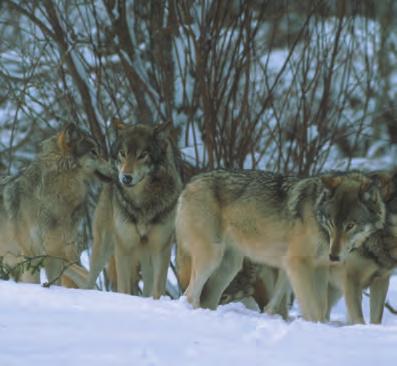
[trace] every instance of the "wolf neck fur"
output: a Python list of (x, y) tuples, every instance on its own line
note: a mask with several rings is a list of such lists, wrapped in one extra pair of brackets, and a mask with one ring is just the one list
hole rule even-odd
[(114, 194), (120, 208), (126, 219), (132, 223), (144, 222), (147, 223), (154, 223), (159, 221), (173, 210), (176, 204), (181, 188), (181, 183), (177, 180), (169, 169), (175, 168), (171, 166), (162, 166), (153, 173), (148, 176), (142, 183), (143, 185), (139, 187), (125, 188), (118, 182), (115, 185)]
[(380, 230), (364, 243), (362, 249), (365, 256), (373, 260), (379, 265), (384, 268), (391, 269), (397, 267), (397, 212), (396, 207), (397, 199), (394, 199), (387, 204), (387, 209), (386, 224), (384, 229)]
[[(14, 217), (19, 210), (19, 206), (27, 193), (22, 192), (31, 192), (33, 196), (40, 200), (40, 206), (43, 210), (43, 205), (55, 215), (70, 215), (75, 216), (76, 211), (84, 203), (87, 193), (86, 177), (79, 169), (78, 162), (70, 155), (61, 153), (51, 140), (45, 141), (46, 145), (36, 161), (32, 162), (30, 166), (26, 168), (16, 180), (9, 183), (6, 200), (9, 214)], [(61, 206), (64, 208), (63, 212), (52, 212), (51, 206), (58, 207), (55, 203), (60, 201), (66, 202), (69, 204)], [(76, 173), (70, 174), (70, 170), (76, 170)]]

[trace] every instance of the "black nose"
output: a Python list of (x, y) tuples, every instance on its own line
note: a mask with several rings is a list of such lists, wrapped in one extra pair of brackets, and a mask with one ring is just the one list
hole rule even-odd
[(337, 255), (330, 254), (329, 257), (330, 261), (335, 262), (336, 262), (340, 261), (340, 257)]
[(130, 175), (123, 175), (122, 178), (122, 183), (126, 185), (131, 185), (133, 180), (132, 176)]

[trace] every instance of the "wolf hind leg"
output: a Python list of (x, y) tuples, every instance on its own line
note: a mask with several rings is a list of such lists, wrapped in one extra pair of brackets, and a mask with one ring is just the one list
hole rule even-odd
[(210, 243), (197, 238), (195, 244), (196, 248), (201, 246), (201, 250), (197, 251), (197, 253), (191, 253), (192, 259), (192, 270), (189, 284), (185, 292), (188, 301), (195, 308), (200, 307), (200, 298), (204, 285), (221, 263), (225, 249), (223, 243), (212, 242)]
[(201, 298), (201, 306), (207, 308), (211, 309), (215, 309), (218, 305), (222, 295), (224, 291), (242, 267), (243, 257), (240, 253), (232, 249), (227, 249), (224, 254), (223, 258), (220, 264), (214, 273), (210, 277), (207, 282), (202, 293)]

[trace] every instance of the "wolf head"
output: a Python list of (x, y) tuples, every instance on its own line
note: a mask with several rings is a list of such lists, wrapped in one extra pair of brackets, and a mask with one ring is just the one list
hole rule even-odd
[(58, 149), (64, 157), (72, 161), (88, 175), (94, 174), (96, 176), (100, 179), (107, 182), (112, 180), (114, 173), (110, 163), (108, 162), (101, 156), (99, 146), (94, 138), (80, 129), (73, 123), (69, 123), (57, 134), (56, 139)]
[(165, 159), (166, 158), (169, 133), (171, 124), (169, 123), (159, 124), (155, 126), (139, 125), (129, 126), (117, 120), (113, 122), (118, 131), (118, 137), (113, 149), (112, 153), (117, 162), (118, 177), (121, 184), (125, 187), (134, 187), (149, 176), (154, 176)]
[(331, 261), (338, 261), (341, 255), (345, 256), (350, 251), (361, 246), (369, 237), (377, 231), (383, 228), (386, 218), (386, 210), (383, 196), (382, 195), (382, 182), (378, 179), (374, 177), (369, 177), (359, 173), (350, 173), (343, 175), (330, 175), (321, 177), (324, 188), (316, 203), (316, 215), (320, 224), (328, 234), (330, 246), (329, 257)]

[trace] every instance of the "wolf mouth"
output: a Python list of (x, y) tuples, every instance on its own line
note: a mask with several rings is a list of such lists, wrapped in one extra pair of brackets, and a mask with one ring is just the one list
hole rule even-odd
[(109, 183), (114, 181), (114, 178), (112, 176), (106, 175), (101, 172), (97, 170), (95, 170), (95, 174), (100, 180), (104, 182)]

